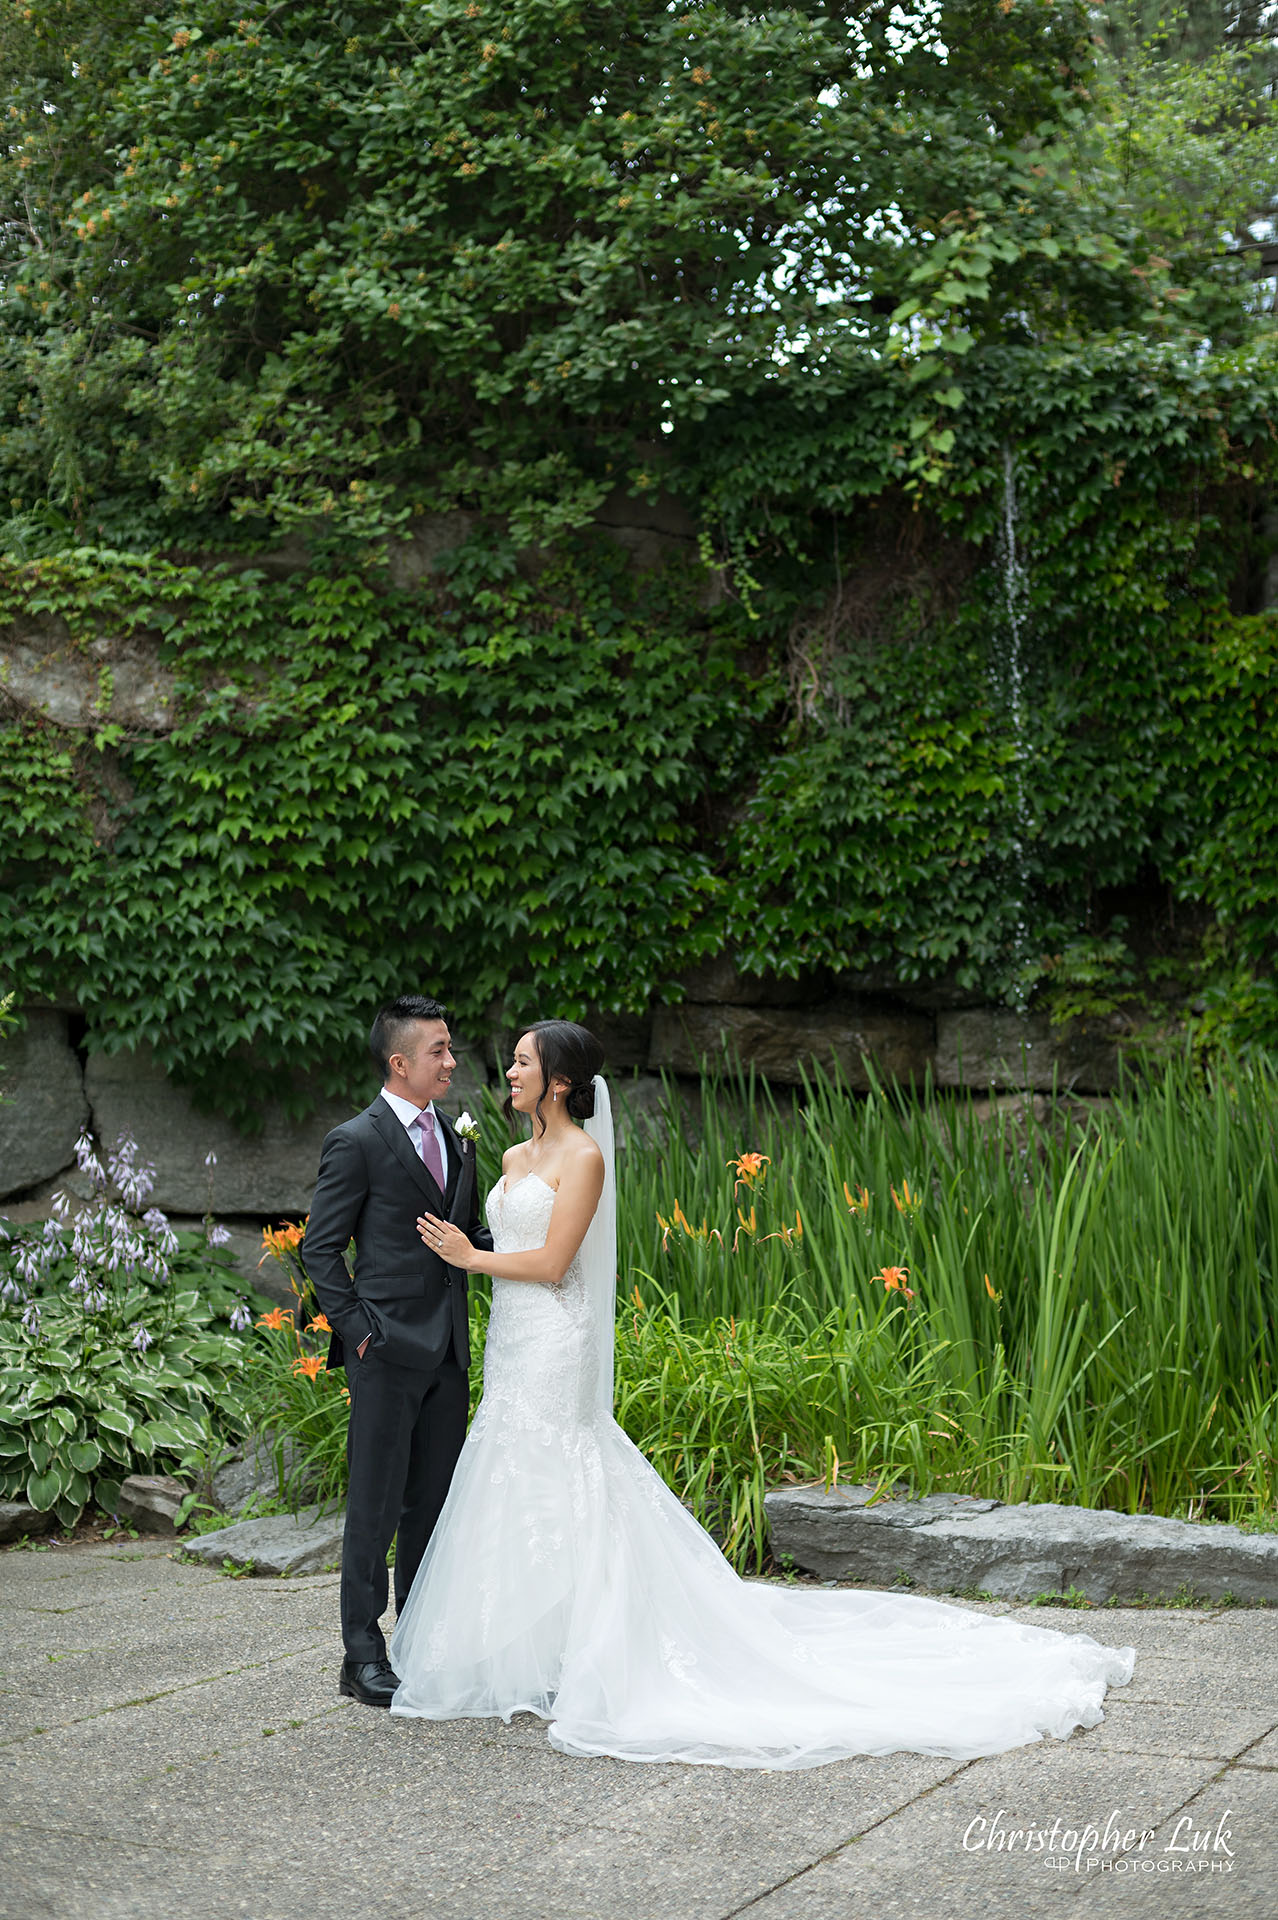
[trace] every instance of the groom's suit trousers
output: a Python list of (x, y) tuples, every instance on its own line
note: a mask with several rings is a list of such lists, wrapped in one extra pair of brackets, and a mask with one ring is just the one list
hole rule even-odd
[(386, 1652), (379, 1622), (388, 1602), (387, 1550), (396, 1536), (394, 1587), (397, 1613), (403, 1607), (444, 1501), (465, 1436), (468, 1407), (468, 1379), (452, 1348), (434, 1372), (397, 1365), (370, 1347), (363, 1360), (349, 1355), (346, 1368), (351, 1398), (347, 1450), (350, 1478), (341, 1577), (341, 1620), (344, 1645), (351, 1660), (379, 1660)]

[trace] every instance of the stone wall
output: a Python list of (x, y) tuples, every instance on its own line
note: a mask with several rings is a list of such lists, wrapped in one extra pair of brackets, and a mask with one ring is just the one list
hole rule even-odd
[[(928, 1076), (942, 1089), (1063, 1091), (1092, 1095), (1112, 1090), (1117, 1072), (1117, 1037), (1105, 1030), (1055, 1032), (1043, 1016), (1018, 1017), (1004, 1009), (952, 1005), (948, 988), (902, 997), (849, 984), (746, 981), (727, 963), (712, 963), (685, 977), (683, 1003), (654, 1007), (647, 1016), (599, 1016), (595, 1023), (637, 1119), (652, 1109), (662, 1071), (686, 1078), (734, 1056), (779, 1087), (797, 1087), (813, 1063), (841, 1071), (853, 1092), (869, 1089), (870, 1072), (921, 1087)], [(247, 1138), (215, 1115), (202, 1115), (147, 1051), (82, 1056), (71, 1043), (71, 1018), (65, 1010), (28, 1008), (25, 1028), (0, 1044), (0, 1205), (39, 1209), (74, 1164), (74, 1141), (85, 1122), (104, 1145), (129, 1131), (156, 1166), (155, 1204), (178, 1216), (200, 1216), (210, 1204), (209, 1152), (217, 1156), (210, 1199), (219, 1218), (274, 1219), (307, 1211), (324, 1134), (353, 1110), (351, 1103), (320, 1100), (307, 1121), (287, 1121), (264, 1083), (261, 1131)], [(494, 1035), (485, 1045), (460, 1049), (453, 1105), (474, 1105), (483, 1084), (497, 1084), (503, 1043)]]

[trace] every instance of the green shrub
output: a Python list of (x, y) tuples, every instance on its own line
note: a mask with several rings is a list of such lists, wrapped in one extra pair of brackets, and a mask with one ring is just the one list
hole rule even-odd
[(203, 1235), (177, 1235), (159, 1209), (142, 1210), (151, 1190), (153, 1170), (140, 1161), (135, 1143), (124, 1135), (103, 1166), (87, 1135), (76, 1144), (80, 1168), (93, 1182), (95, 1197), (70, 1223), (66, 1196), (58, 1196), (60, 1218), (11, 1234), (0, 1244), (0, 1494), (55, 1513), (61, 1525), (70, 1527), (90, 1500), (110, 1509), (125, 1476), (157, 1469), (195, 1470), (218, 1439), (242, 1432), (243, 1331), (251, 1321), (245, 1288), (230, 1277), (211, 1218)]

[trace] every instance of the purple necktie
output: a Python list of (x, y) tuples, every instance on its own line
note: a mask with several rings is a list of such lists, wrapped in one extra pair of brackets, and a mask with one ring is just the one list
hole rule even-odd
[(427, 1170), (434, 1179), (442, 1196), (446, 1185), (442, 1153), (435, 1122), (430, 1110), (423, 1110), (412, 1125), (418, 1130), (420, 1156)]

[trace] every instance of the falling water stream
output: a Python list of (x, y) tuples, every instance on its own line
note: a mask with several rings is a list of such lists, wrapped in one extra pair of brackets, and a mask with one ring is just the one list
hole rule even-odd
[[(1005, 616), (1003, 646), (996, 651), (997, 690), (1009, 723), (1013, 746), (1011, 773), (1012, 822), (1009, 843), (1009, 875), (1014, 891), (1015, 921), (1012, 946), (1013, 969), (1019, 976), (1029, 959), (1028, 895), (1030, 886), (1027, 853), (1030, 831), (1028, 795), (1024, 644), (1028, 613), (1028, 579), (1019, 527), (1016, 464), (1011, 446), (1003, 446), (1002, 548)], [(1030, 990), (1022, 978), (1016, 979), (1008, 1001), (1019, 1014), (1026, 1010)]]

